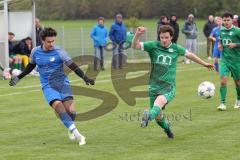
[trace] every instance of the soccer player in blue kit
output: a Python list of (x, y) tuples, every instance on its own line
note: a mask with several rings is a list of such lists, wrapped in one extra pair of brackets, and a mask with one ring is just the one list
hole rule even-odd
[(219, 65), (218, 61), (220, 57), (221, 58), (222, 51), (218, 49), (218, 45), (220, 40), (220, 32), (222, 25), (222, 17), (216, 17), (216, 20), (215, 18), (217, 25), (215, 28), (214, 27), (210, 35), (210, 38), (215, 42), (214, 45), (213, 53), (214, 61), (214, 66), (216, 71), (219, 72)]
[(67, 66), (72, 70), (80, 77), (84, 80), (87, 85), (94, 85), (94, 80), (87, 77), (84, 73), (72, 60), (64, 50), (54, 45), (57, 33), (54, 29), (50, 28), (45, 28), (40, 35), (43, 44), (41, 46), (35, 47), (32, 51), (30, 58), (30, 62), (26, 68), (21, 74), (16, 77), (14, 77), (10, 80), (9, 85), (12, 86), (16, 85), (19, 81), (33, 70), (37, 65), (37, 69), (40, 75), (40, 80), (42, 88), (43, 93), (46, 99), (49, 104), (56, 112), (66, 128), (68, 128), (69, 135), (69, 139), (78, 141), (79, 145), (83, 145), (86, 144), (85, 137), (79, 132), (74, 123), (76, 115), (76, 111), (74, 105), (72, 92), (68, 78), (65, 74), (63, 68), (63, 63)]

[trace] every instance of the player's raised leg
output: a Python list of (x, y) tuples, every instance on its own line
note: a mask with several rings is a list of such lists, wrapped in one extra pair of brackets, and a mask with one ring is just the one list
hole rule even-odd
[[(68, 97), (64, 99), (63, 104), (64, 107), (67, 113), (71, 118), (74, 123), (77, 114), (76, 111), (72, 97)], [(85, 137), (78, 132), (77, 127), (75, 132), (73, 129), (73, 131), (69, 130), (68, 133), (70, 141), (71, 140), (75, 140), (79, 141), (79, 145), (83, 145), (86, 144)]]
[[(86, 141), (85, 140), (84, 136), (81, 135), (75, 125), (74, 122), (67, 112), (62, 102), (58, 100), (55, 100), (55, 101), (51, 103), (52, 108), (54, 109), (59, 116), (62, 122), (67, 129), (72, 133), (73, 133), (76, 138), (79, 142), (80, 145), (82, 145), (86, 143), (82, 143)], [(82, 141), (83, 139), (83, 142)]]
[(163, 107), (165, 107), (167, 103), (167, 98), (163, 95), (161, 95), (157, 97), (154, 103), (154, 106), (161, 106), (161, 111), (159, 115), (155, 118), (156, 122), (160, 127), (164, 129), (164, 131), (167, 135), (169, 138), (173, 138), (174, 136), (170, 128), (169, 122), (168, 121), (164, 115), (162, 109), (163, 111)]
[[(162, 110), (162, 108), (167, 102), (166, 98), (164, 96), (160, 95), (159, 96), (158, 95), (156, 99), (156, 96), (150, 96), (150, 110), (146, 109), (144, 110), (142, 119), (141, 123), (141, 127), (143, 127), (143, 128), (147, 126), (149, 122), (150, 121), (156, 119), (156, 117), (160, 115)], [(155, 100), (157, 99), (161, 99), (161, 101), (157, 101)], [(156, 101), (156, 103), (154, 102)]]

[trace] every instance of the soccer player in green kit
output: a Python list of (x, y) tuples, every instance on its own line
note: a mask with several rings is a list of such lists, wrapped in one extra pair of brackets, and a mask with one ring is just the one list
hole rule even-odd
[(231, 75), (235, 83), (237, 95), (237, 99), (234, 108), (236, 109), (240, 108), (240, 29), (234, 26), (233, 23), (233, 16), (231, 13), (225, 12), (222, 17), (223, 18), (223, 22), (224, 28), (223, 26), (220, 32), (220, 37), (221, 41), (219, 43), (219, 49), (222, 50), (222, 56), (220, 62), (220, 72), (221, 82), (220, 91), (221, 99), (221, 103), (217, 108), (222, 111), (226, 110), (226, 105), (225, 105), (227, 90), (227, 84), (229, 73), (231, 73)]
[(210, 70), (214, 70), (214, 66), (202, 60), (194, 54), (190, 52), (181, 46), (177, 44), (171, 42), (173, 35), (174, 31), (172, 27), (168, 25), (162, 25), (159, 31), (160, 41), (156, 41), (140, 42), (140, 36), (145, 33), (145, 27), (138, 27), (132, 42), (132, 48), (142, 50), (148, 52), (151, 62), (152, 66), (149, 83), (150, 110), (148, 109), (144, 110), (141, 125), (141, 127), (146, 127), (148, 124), (148, 122), (155, 119), (158, 125), (163, 128), (169, 139), (174, 137), (174, 136), (170, 128), (169, 124), (167, 120), (163, 115), (162, 111), (169, 102), (174, 98), (175, 94), (176, 87), (175, 83), (176, 73), (177, 60), (178, 56), (185, 56), (189, 59), (206, 67)]

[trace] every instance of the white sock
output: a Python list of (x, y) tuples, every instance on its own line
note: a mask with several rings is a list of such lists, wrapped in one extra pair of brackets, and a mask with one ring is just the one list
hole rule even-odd
[(80, 133), (77, 128), (72, 131), (72, 132), (76, 138), (77, 140), (81, 140), (82, 135)]

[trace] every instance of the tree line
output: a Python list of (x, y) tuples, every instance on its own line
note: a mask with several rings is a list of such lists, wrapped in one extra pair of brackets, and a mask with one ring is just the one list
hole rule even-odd
[[(181, 18), (185, 18), (189, 13), (193, 13), (196, 17), (201, 18), (206, 18), (210, 14), (219, 15), (226, 11), (230, 11), (236, 14), (240, 13), (240, 5), (239, 0), (36, 0), (36, 7), (37, 11), (36, 13), (39, 18), (47, 20), (50, 19), (62, 20), (69, 19), (95, 19), (96, 17), (103, 16), (107, 18), (113, 18), (116, 13), (122, 13), (124, 17), (129, 18), (129, 17), (144, 18), (158, 18), (162, 15), (169, 15), (174, 14)], [(10, 9), (17, 9), (21, 10), (30, 6), (29, 0), (23, 0), (15, 4), (10, 5)]]

